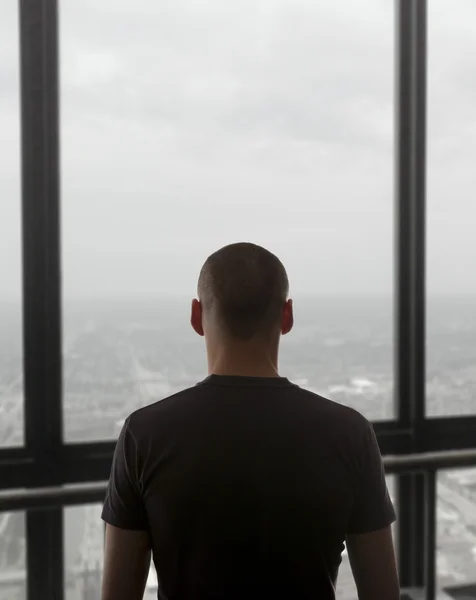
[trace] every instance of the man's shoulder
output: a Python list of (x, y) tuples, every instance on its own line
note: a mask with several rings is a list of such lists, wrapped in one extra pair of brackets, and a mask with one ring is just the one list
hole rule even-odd
[(154, 422), (159, 418), (163, 417), (169, 413), (174, 413), (183, 409), (188, 402), (194, 400), (198, 391), (198, 386), (190, 386), (171, 395), (135, 410), (130, 414), (126, 420), (130, 427), (134, 428), (143, 424)]
[[(216, 389), (203, 385), (198, 384), (194, 385), (132, 412), (126, 420), (127, 427), (134, 437), (140, 437), (147, 431), (156, 432), (158, 427), (166, 430), (170, 427), (174, 428), (180, 423), (196, 418), (205, 405), (198, 400), (207, 398), (209, 394), (216, 396)], [(342, 433), (349, 432), (357, 435), (361, 432), (365, 432), (372, 425), (360, 412), (353, 408), (339, 403), (308, 389), (292, 384), (286, 391), (286, 398), (291, 401), (287, 408), (301, 418), (305, 418), (312, 422), (319, 423)]]
[(351, 407), (332, 400), (313, 391), (296, 386), (296, 396), (301, 398), (313, 410), (320, 416), (325, 419), (326, 417), (330, 419), (335, 420), (340, 424), (346, 423), (355, 429), (366, 430), (371, 424), (359, 411)]

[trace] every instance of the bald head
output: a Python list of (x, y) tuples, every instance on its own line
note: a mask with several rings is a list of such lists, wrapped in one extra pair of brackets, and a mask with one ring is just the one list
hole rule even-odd
[(219, 324), (228, 335), (239, 340), (248, 340), (256, 336), (266, 336), (279, 329), (282, 310), (289, 291), (289, 282), (284, 266), (278, 258), (266, 249), (252, 243), (236, 243), (224, 247), (210, 256), (202, 267), (198, 284), (198, 296), (204, 310), (209, 312), (217, 319)]

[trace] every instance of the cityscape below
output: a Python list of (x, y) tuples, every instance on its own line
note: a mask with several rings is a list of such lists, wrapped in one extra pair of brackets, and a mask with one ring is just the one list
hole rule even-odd
[[(203, 340), (194, 334), (189, 325), (189, 300), (182, 297), (155, 300), (122, 302), (92, 301), (64, 302), (64, 434), (66, 442), (83, 442), (116, 438), (124, 420), (133, 410), (162, 399), (202, 380), (207, 374)], [(282, 341), (280, 372), (296, 383), (333, 400), (354, 407), (372, 421), (395, 418), (396, 407), (393, 398), (393, 307), (391, 298), (316, 297), (295, 298), (295, 330)], [(427, 330), (427, 414), (431, 416), (476, 414), (476, 298), (429, 298)], [(437, 549), (438, 585), (443, 588), (476, 581), (476, 469), (440, 472), (438, 482), (438, 535)], [(65, 600), (88, 600), (99, 597), (102, 559), (102, 525), (99, 505), (65, 508)], [(22, 445), (22, 405), (23, 391), (20, 306), (0, 304), (0, 446)], [(23, 513), (0, 514), (0, 600), (25, 600), (25, 527)], [(356, 598), (356, 593), (345, 552), (338, 582), (337, 598)], [(157, 579), (152, 569), (146, 593), (146, 600), (157, 596)], [(393, 478), (389, 478), (389, 488), (393, 496)]]

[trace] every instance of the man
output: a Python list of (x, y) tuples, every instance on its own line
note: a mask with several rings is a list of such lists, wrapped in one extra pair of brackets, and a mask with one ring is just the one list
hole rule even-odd
[(399, 588), (391, 530), (395, 514), (387, 489), (381, 458), (372, 426), (357, 412), (298, 387), (278, 373), (278, 348), (281, 336), (287, 334), (293, 327), (293, 309), (286, 271), (277, 257), (257, 245), (242, 242), (224, 247), (207, 258), (199, 276), (198, 299), (192, 302), (191, 325), (206, 341), (209, 376), (194, 387), (133, 413), (126, 421), (117, 443), (103, 516), (107, 526), (102, 600), (140, 600), (143, 596), (152, 551), (159, 582), (158, 597), (162, 600), (245, 600), (274, 598), (332, 600), (344, 541), (346, 542), (360, 600), (398, 600)]

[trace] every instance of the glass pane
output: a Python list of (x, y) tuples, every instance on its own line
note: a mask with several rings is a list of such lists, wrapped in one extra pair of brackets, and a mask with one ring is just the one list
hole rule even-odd
[[(102, 506), (97, 504), (70, 507), (64, 508), (65, 571), (65, 600), (95, 600), (100, 597), (103, 565), (103, 556), (104, 524), (100, 519)], [(157, 596), (157, 579), (155, 570), (152, 566), (143, 600), (155, 600)]]
[(354, 4), (346, 0), (319, 2), (300, 0), (226, 2), (206, 0), (196, 2), (91, 0), (61, 5), (62, 127), (65, 353), (65, 438), (70, 441), (115, 437), (118, 423), (132, 410), (195, 383), (206, 375), (204, 348), (188, 326), (189, 299), (195, 292), (196, 277), (203, 260), (219, 246), (242, 239), (260, 243), (278, 254), (289, 270), (296, 310), (296, 331), (283, 344), (282, 373), (307, 386), (360, 409), (370, 418), (392, 417), (392, 302), (393, 28), (393, 3), (371, 0)]
[[(357, 592), (348, 556), (347, 551), (344, 551), (338, 577), (336, 592), (336, 600), (357, 600)], [(389, 492), (396, 507), (396, 495), (395, 480), (394, 476), (387, 476), (387, 483)], [(394, 526), (393, 530), (394, 538), (396, 534), (396, 529)]]
[(0, 446), (17, 446), (23, 444), (23, 402), (22, 357), (21, 267), (20, 175), (19, 96), (19, 52), (17, 2), (10, 0), (2, 3), (0, 23), (0, 218), (0, 412)]
[(26, 600), (26, 568), (25, 523), (25, 516), (23, 512), (17, 512), (13, 513), (0, 513), (0, 600)]
[(65, 600), (81, 600), (91, 598), (99, 598), (103, 563), (103, 543), (104, 529), (100, 518), (101, 512), (101, 506), (96, 504), (64, 508), (64, 538)]
[(429, 4), (429, 50), (428, 227), (428, 341), (427, 412), (431, 415), (456, 415), (476, 412), (476, 373), (474, 366), (476, 359), (476, 279), (472, 275), (476, 265), (476, 250), (473, 228), (475, 213), (473, 194), (476, 183), (474, 160), (476, 144), (476, 89), (472, 81), (476, 66), (476, 3), (471, 0), (460, 0), (452, 4), (444, 0), (432, 0)]
[[(440, 472), (438, 479), (438, 497), (437, 514), (438, 518), (437, 539), (437, 568), (438, 586), (446, 590), (450, 597), (461, 598), (474, 598), (476, 594), (476, 469), (465, 469)], [(455, 595), (454, 588), (460, 588), (460, 595)], [(467, 596), (461, 594), (466, 590)]]

